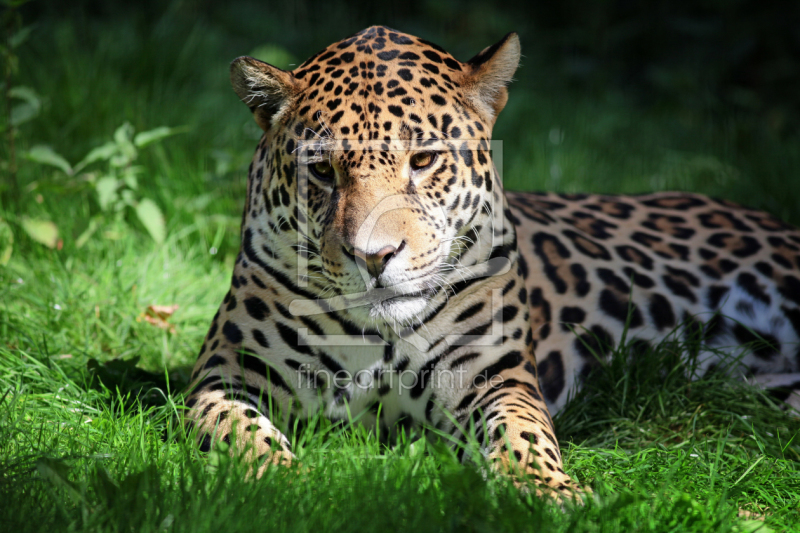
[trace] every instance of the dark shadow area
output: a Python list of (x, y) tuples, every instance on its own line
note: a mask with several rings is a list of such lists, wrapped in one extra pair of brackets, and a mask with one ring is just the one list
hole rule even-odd
[(91, 387), (100, 390), (104, 387), (117, 395), (111, 398), (113, 402), (122, 401), (125, 407), (138, 406), (145, 410), (150, 407), (158, 407), (166, 404), (166, 394), (176, 396), (186, 392), (190, 383), (191, 366), (182, 366), (171, 369), (168, 373), (164, 372), (158, 373), (139, 368), (139, 356), (127, 359), (114, 359), (104, 362), (92, 358), (87, 362), (88, 382)]
[[(767, 116), (777, 130), (786, 134), (796, 132), (800, 107), (800, 32), (796, 31), (800, 14), (800, 3), (777, 1), (673, 1), (633, 2), (626, 0), (543, 2), (506, 1), (500, 4), (484, 0), (383, 2), (355, 1), (234, 1), (222, 3), (205, 0), (142, 1), (131, 4), (97, 0), (59, 1), (53, 0), (28, 3), (23, 12), (26, 20), (41, 21), (44, 28), (53, 21), (73, 20), (79, 29), (106, 23), (127, 25), (131, 31), (155, 36), (171, 33), (192, 40), (194, 28), (213, 26), (225, 29), (227, 40), (216, 44), (229, 59), (250, 51), (255, 43), (273, 42), (287, 49), (300, 61), (324, 46), (369, 25), (383, 24), (433, 40), (464, 60), (511, 30), (521, 35), (525, 60), (518, 76), (519, 82), (545, 88), (548, 84), (565, 85), (592, 91), (621, 88), (640, 105), (677, 105), (714, 109), (720, 113), (759, 112)], [(125, 77), (132, 81), (149, 79), (155, 74), (143, 60), (137, 66), (135, 50), (130, 50)], [(93, 37), (89, 30), (80, 36), (88, 45)]]

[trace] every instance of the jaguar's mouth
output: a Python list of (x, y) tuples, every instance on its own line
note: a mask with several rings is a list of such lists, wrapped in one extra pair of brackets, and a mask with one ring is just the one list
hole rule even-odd
[(412, 293), (391, 296), (372, 301), (371, 307), (369, 313), (373, 319), (382, 319), (391, 323), (409, 323), (420, 317), (434, 293), (431, 289)]
[(408, 279), (394, 281), (390, 284), (385, 285), (373, 278), (368, 281), (365, 290), (358, 293), (352, 293), (348, 297), (369, 304), (374, 304), (382, 302), (399, 302), (421, 298), (430, 299), (436, 294), (437, 290), (433, 286), (432, 279), (434, 272)]
[[(405, 301), (409, 301), (421, 298), (428, 300), (433, 297), (435, 293), (435, 289), (429, 289), (419, 290), (411, 292), (398, 294), (390, 289), (379, 289), (376, 291), (386, 292), (386, 294), (377, 294), (377, 302), (373, 300), (374, 303), (401, 303)], [(373, 292), (377, 292), (373, 290), (366, 293), (369, 295)]]
[(419, 316), (423, 314), (430, 301), (438, 294), (438, 288), (432, 287), (424, 279), (417, 278), (389, 287), (371, 287), (364, 291), (353, 293), (344, 293), (328, 298), (321, 298), (313, 300), (296, 300), (290, 308), (290, 312), (301, 315), (319, 313), (320, 306), (327, 312), (350, 310), (355, 316), (359, 316), (363, 319), (367, 317), (393, 324), (406, 324), (419, 320)]

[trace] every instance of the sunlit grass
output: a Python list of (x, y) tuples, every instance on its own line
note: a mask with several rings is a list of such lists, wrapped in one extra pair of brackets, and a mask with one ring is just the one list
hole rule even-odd
[[(4, 345), (0, 350), (0, 488), (3, 500), (0, 521), (22, 531), (47, 529), (112, 530), (120, 529), (210, 531), (220, 528), (319, 530), (408, 529), (602, 531), (744, 531), (751, 526), (736, 517), (741, 508), (766, 516), (766, 524), (775, 532), (798, 526), (800, 493), (800, 423), (756, 390), (718, 374), (701, 381), (689, 381), (673, 356), (682, 346), (665, 345), (647, 356), (649, 364), (627, 367), (624, 348), (555, 421), (569, 473), (596, 492), (583, 507), (563, 511), (521, 493), (503, 478), (485, 478), (479, 465), (461, 465), (443, 441), (403, 439), (387, 446), (364, 430), (322, 426), (291, 435), (303, 470), (276, 470), (257, 482), (244, 482), (246, 467), (221, 455), (205, 459), (175, 425), (181, 390), (208, 322), (227, 286), (228, 266), (212, 258), (204, 247), (177, 240), (157, 249), (133, 231), (117, 242), (80, 251), (70, 266), (37, 251), (1, 273), (2, 301), (0, 316)], [(153, 302), (182, 305), (169, 321), (177, 328), (174, 335), (135, 318)], [(153, 373), (135, 373), (125, 365), (87, 372), (88, 360), (141, 357), (139, 365)]]

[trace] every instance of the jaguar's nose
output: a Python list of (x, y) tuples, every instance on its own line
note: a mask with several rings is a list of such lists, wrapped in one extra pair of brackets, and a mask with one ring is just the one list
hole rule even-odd
[(391, 259), (401, 252), (405, 245), (405, 240), (397, 247), (389, 245), (384, 246), (374, 253), (368, 253), (360, 249), (343, 246), (344, 254), (354, 260), (360, 268), (365, 268), (371, 277), (376, 279), (380, 276)]
[(391, 245), (385, 246), (375, 253), (365, 255), (365, 260), (368, 272), (372, 278), (378, 278), (381, 274), (388, 263), (395, 255), (397, 251), (397, 248)]

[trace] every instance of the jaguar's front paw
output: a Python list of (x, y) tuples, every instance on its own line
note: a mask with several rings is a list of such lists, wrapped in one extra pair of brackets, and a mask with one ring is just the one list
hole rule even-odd
[(571, 501), (581, 503), (582, 497), (592, 494), (592, 489), (587, 486), (583, 486), (574, 481), (570, 476), (563, 471), (560, 462), (556, 463), (542, 459), (538, 454), (531, 449), (525, 456), (519, 452), (510, 454), (504, 451), (497, 451), (489, 455), (488, 458), (496, 472), (511, 476), (516, 487), (525, 493), (534, 490), (537, 497), (553, 499), (560, 502)]

